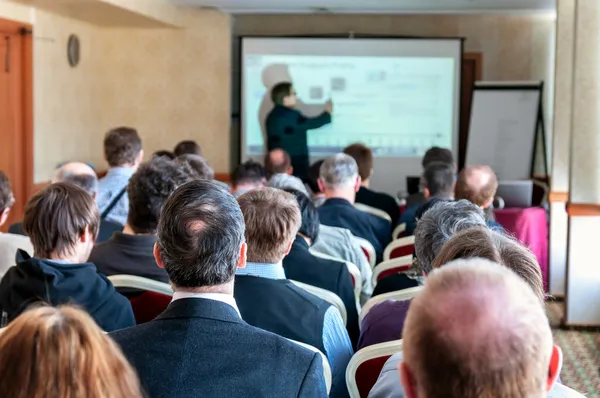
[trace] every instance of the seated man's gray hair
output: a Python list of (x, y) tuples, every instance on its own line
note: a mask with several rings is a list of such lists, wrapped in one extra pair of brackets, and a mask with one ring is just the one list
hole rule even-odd
[(320, 168), (320, 178), (325, 186), (328, 188), (339, 188), (353, 186), (358, 176), (358, 167), (356, 161), (351, 156), (341, 153), (339, 153), (324, 160), (324, 161)]
[(311, 197), (310, 196), (305, 186), (299, 178), (283, 173), (273, 174), (268, 183), (268, 187), (276, 188), (282, 190), (295, 190), (304, 193), (307, 197)]

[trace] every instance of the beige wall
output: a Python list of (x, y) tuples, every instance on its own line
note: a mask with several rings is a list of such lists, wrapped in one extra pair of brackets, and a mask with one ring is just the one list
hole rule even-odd
[[(231, 34), (229, 16), (213, 11), (199, 11), (187, 10), (169, 14), (170, 19), (177, 17), (178, 28), (168, 29), (154, 28), (148, 29), (103, 27), (60, 15), (0, 0), (0, 17), (33, 24), (34, 30), (34, 182), (42, 182), (48, 179), (57, 163), (69, 160), (79, 160), (92, 163), (100, 170), (106, 168), (102, 152), (102, 137), (109, 128), (119, 125), (132, 125), (140, 131), (148, 157), (155, 150), (172, 148), (178, 140), (190, 138), (198, 140), (204, 149), (205, 155), (218, 172), (229, 171), (230, 74)], [(81, 41), (81, 63), (75, 68), (69, 67), (66, 56), (66, 45), (69, 34), (77, 34)], [(137, 0), (127, 0), (129, 13)], [(153, 0), (162, 9), (164, 3)], [(146, 6), (143, 11), (150, 14)]]

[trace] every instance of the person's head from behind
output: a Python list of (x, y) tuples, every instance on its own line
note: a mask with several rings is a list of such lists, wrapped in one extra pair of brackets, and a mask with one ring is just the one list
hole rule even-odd
[(191, 170), (182, 167), (178, 164), (166, 158), (155, 158), (147, 162), (142, 163), (136, 172), (132, 175), (127, 186), (127, 192), (129, 200), (129, 208), (126, 229), (135, 234), (155, 234), (163, 204), (176, 188), (192, 179)]
[(437, 147), (432, 147), (427, 150), (422, 159), (422, 166), (424, 170), (430, 163), (436, 162), (440, 162), (445, 163), (451, 165), (455, 170), (455, 166), (456, 168), (454, 157), (451, 150), (444, 148), (439, 147), (435, 146)]
[(186, 155), (181, 155), (176, 158), (176, 162), (181, 165), (187, 165), (191, 170), (195, 178), (199, 179), (212, 180), (214, 179), (214, 171), (212, 167), (207, 163), (205, 159), (198, 155), (192, 154), (184, 154)]
[(367, 185), (371, 176), (373, 172), (373, 155), (371, 149), (365, 145), (360, 143), (356, 143), (349, 146), (345, 148), (343, 152), (348, 155), (352, 157), (357, 163), (358, 171), (362, 181), (362, 185)]
[(505, 267), (484, 259), (456, 260), (429, 275), (424, 291), (412, 300), (403, 331), (404, 362), (399, 367), (402, 382), (407, 398), (421, 397), (478, 398), (506, 397), (517, 398), (544, 397), (552, 387), (559, 373), (561, 360), (561, 350), (553, 344), (551, 330), (544, 310), (530, 287), (513, 272)]
[(142, 398), (141, 386), (135, 372), (125, 358), (118, 346), (100, 329), (86, 312), (70, 306), (64, 306), (57, 308), (43, 306), (30, 309), (19, 316), (3, 331), (0, 341), (0, 370), (3, 376), (0, 380), (0, 390), (3, 396), (15, 398), (38, 397)]
[(468, 228), (479, 226), (486, 226), (486, 222), (482, 210), (468, 201), (461, 200), (459, 201), (440, 201), (434, 205), (419, 218), (414, 232), (415, 240), (415, 255), (423, 273), (428, 274), (432, 269), (432, 263), (445, 243), (455, 234)]
[(142, 143), (137, 131), (129, 127), (119, 127), (109, 131), (104, 138), (104, 152), (105, 158), (110, 167), (124, 167), (135, 168), (142, 162), (143, 156)]
[(319, 188), (320, 168), (324, 161), (325, 160), (321, 159), (310, 165), (308, 174), (307, 183), (309, 187), (315, 196), (323, 195), (323, 193), (320, 187)]
[(56, 170), (51, 183), (62, 182), (70, 183), (83, 189), (94, 198), (96, 198), (98, 191), (98, 179), (96, 173), (89, 165), (79, 162), (70, 162), (63, 165)]
[(487, 165), (466, 166), (459, 174), (455, 189), (455, 195), (457, 199), (465, 199), (484, 209), (488, 208), (492, 203), (498, 187), (498, 180), (493, 170)]
[(265, 169), (261, 164), (252, 160), (249, 160), (239, 165), (232, 174), (232, 192), (237, 196), (250, 190), (260, 188), (265, 186), (267, 182)]
[(87, 261), (98, 233), (100, 220), (98, 209), (94, 199), (83, 189), (70, 183), (58, 182), (50, 185), (34, 195), (27, 203), (24, 211), (23, 228), (25, 233), (29, 236), (34, 249), (34, 254), (36, 258), (65, 260), (75, 263), (81, 263)]
[(290, 82), (283, 82), (275, 85), (271, 90), (271, 99), (275, 105), (283, 106), (289, 108), (294, 108), (297, 104), (297, 96), (295, 90)]
[(291, 189), (299, 191), (303, 193), (304, 195), (309, 196), (309, 194), (302, 180), (297, 177), (286, 174), (274, 174), (268, 182), (268, 186), (274, 188), (285, 190)]
[(292, 189), (285, 189), (285, 191), (291, 194), (296, 198), (301, 214), (301, 224), (298, 233), (301, 236), (306, 239), (308, 244), (311, 245), (317, 240), (319, 233), (320, 221), (317, 209), (311, 199), (304, 193), (300, 191)]
[(289, 252), (292, 244), (301, 225), (301, 215), (297, 200), (292, 194), (273, 188), (265, 188), (257, 190), (252, 190), (239, 197), (238, 201), (244, 217), (246, 228), (246, 240), (248, 247), (247, 262), (275, 264), (280, 263)]
[(266, 154), (264, 161), (266, 171), (269, 178), (275, 174), (287, 174), (291, 175), (293, 173), (293, 169), (290, 156), (287, 152), (282, 149), (273, 149)]
[(188, 154), (194, 154), (192, 155), (202, 156), (202, 150), (199, 144), (192, 140), (185, 140), (178, 143), (175, 147), (173, 151), (175, 157), (177, 157)]
[(10, 180), (4, 172), (0, 171), (0, 226), (5, 223), (10, 213), (10, 210), (13, 205), (15, 201), (12, 190)]
[(483, 258), (505, 266), (510, 269), (523, 279), (532, 289), (543, 306), (545, 296), (542, 275), (539, 264), (534, 254), (511, 237), (483, 226), (466, 229), (457, 233), (442, 247), (432, 264), (432, 268), (436, 269), (454, 260), (472, 258)]
[(361, 180), (356, 162), (351, 156), (340, 153), (325, 159), (320, 168), (319, 186), (321, 191), (325, 192), (326, 198), (342, 198), (354, 203), (355, 197), (361, 185)]
[(157, 230), (157, 241), (154, 251), (155, 258), (159, 266), (165, 269), (173, 286), (175, 291), (202, 291), (233, 294), (233, 280), (236, 269), (246, 267), (246, 251), (244, 218), (239, 206), (234, 197), (217, 183), (205, 180), (193, 180), (177, 188), (164, 204)]
[(451, 197), (454, 195), (454, 185), (455, 181), (454, 174), (454, 168), (450, 164), (439, 162), (434, 162), (427, 165), (422, 174), (421, 179), (422, 190), (425, 198), (429, 198), (438, 196)]
[(158, 150), (152, 154), (152, 158), (160, 157), (164, 157), (171, 160), (175, 159), (176, 155), (172, 152), (167, 150)]

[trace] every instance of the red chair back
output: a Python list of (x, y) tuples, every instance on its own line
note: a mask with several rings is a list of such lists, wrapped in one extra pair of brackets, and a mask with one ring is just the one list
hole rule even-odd
[(365, 255), (365, 256), (369, 262), (371, 259), (370, 260), (370, 255), (369, 252), (365, 249), (367, 248), (361, 247), (362, 250)]
[(397, 274), (408, 271), (410, 268), (410, 266), (402, 266), (400, 267), (392, 268), (384, 271), (377, 275), (377, 281), (379, 281), (389, 276)]
[(171, 296), (149, 291), (147, 291), (129, 300), (130, 302), (138, 325), (144, 323), (148, 322), (154, 319), (167, 308), (172, 299)]
[(356, 372), (355, 378), (358, 389), (360, 393), (360, 396), (366, 398), (372, 388), (375, 384), (385, 363), (391, 355), (386, 355), (368, 360), (360, 364)]
[(392, 259), (409, 255), (413, 255), (414, 253), (414, 244), (410, 245), (408, 245), (396, 248), (390, 252), (390, 259)]

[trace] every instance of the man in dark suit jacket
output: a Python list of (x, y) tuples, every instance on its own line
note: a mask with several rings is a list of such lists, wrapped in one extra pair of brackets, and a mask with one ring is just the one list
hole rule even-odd
[(279, 147), (290, 154), (294, 175), (304, 179), (308, 177), (309, 163), (309, 156), (306, 131), (319, 128), (331, 122), (332, 105), (331, 101), (326, 103), (324, 111), (316, 117), (307, 117), (295, 109), (297, 102), (296, 93), (290, 82), (276, 84), (271, 91), (271, 98), (275, 106), (268, 115), (266, 120), (267, 146), (268, 152)]
[[(430, 163), (437, 162), (441, 162), (446, 163), (452, 166), (456, 172), (457, 168), (452, 151), (449, 149), (437, 147), (432, 147), (427, 150), (422, 159), (422, 167), (424, 171)], [(427, 199), (421, 191), (416, 193), (412, 194), (406, 198), (406, 209), (413, 207), (416, 205), (421, 205), (425, 203)]]
[(172, 303), (156, 320), (111, 334), (137, 371), (143, 386), (149, 397), (285, 397), (327, 397), (320, 356), (285, 339), (247, 324), (241, 319), (233, 295), (235, 270), (246, 265), (246, 244), (244, 240), (244, 218), (234, 198), (219, 185), (207, 180), (196, 180), (180, 186), (167, 200), (162, 211), (158, 227), (155, 254), (157, 264), (166, 269), (175, 292)]
[(354, 158), (357, 163), (359, 174), (361, 178), (361, 186), (356, 195), (355, 202), (359, 203), (384, 211), (390, 216), (392, 225), (395, 225), (400, 215), (400, 209), (397, 200), (393, 197), (387, 194), (375, 191), (369, 188), (370, 182), (373, 172), (373, 155), (371, 149), (363, 144), (357, 143), (349, 146), (344, 149), (344, 153)]
[(320, 220), (316, 208), (310, 199), (301, 192), (293, 190), (285, 190), (296, 196), (301, 212), (301, 225), (289, 253), (283, 260), (283, 265), (286, 275), (289, 279), (325, 289), (334, 293), (340, 297), (344, 303), (347, 313), (347, 322), (346, 327), (354, 348), (357, 344), (359, 333), (358, 316), (352, 278), (345, 263), (340, 261), (334, 261), (314, 256), (309, 250), (312, 243), (316, 241), (319, 235)]
[(362, 211), (354, 207), (355, 196), (360, 186), (361, 180), (356, 162), (351, 156), (344, 154), (338, 154), (326, 159), (321, 166), (320, 173), (319, 186), (325, 193), (327, 199), (323, 205), (318, 208), (321, 224), (349, 229), (354, 235), (370, 242), (374, 246), (378, 263), (382, 260), (384, 249), (391, 240), (391, 225), (389, 221)]

